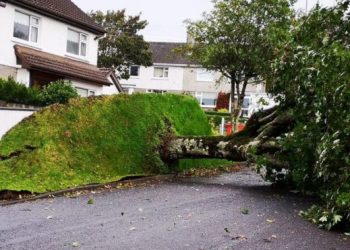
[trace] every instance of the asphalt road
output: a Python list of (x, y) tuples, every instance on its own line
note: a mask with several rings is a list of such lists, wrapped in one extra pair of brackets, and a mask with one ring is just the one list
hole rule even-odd
[(309, 205), (309, 201), (291, 194), (284, 194), (272, 189), (257, 176), (248, 171), (236, 174), (227, 174), (213, 178), (193, 178), (142, 187), (93, 194), (95, 205), (88, 205), (89, 196), (84, 195), (74, 199), (64, 197), (4, 207), (0, 207), (0, 249), (141, 249), (282, 249), (350, 249), (350, 238), (342, 234), (323, 231), (298, 216), (298, 212)]

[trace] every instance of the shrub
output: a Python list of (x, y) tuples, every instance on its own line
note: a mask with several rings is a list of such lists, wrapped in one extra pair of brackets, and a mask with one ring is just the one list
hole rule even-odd
[(24, 85), (17, 82), (12, 78), (8, 78), (7, 80), (3, 79), (0, 78), (0, 100), (14, 103), (30, 105), (38, 105), (40, 106), (42, 104), (39, 90), (34, 88), (28, 88)]
[(227, 93), (221, 92), (218, 94), (217, 105), (216, 103), (216, 108), (215, 110), (228, 109), (230, 104), (229, 105), (230, 99), (230, 93)]
[(53, 82), (46, 86), (41, 90), (41, 100), (44, 105), (49, 105), (57, 103), (63, 104), (68, 103), (69, 99), (78, 97), (78, 95), (76, 89), (72, 86), (71, 82), (63, 80), (59, 80), (54, 82)]
[(69, 81), (60, 80), (49, 84), (42, 89), (34, 88), (28, 88), (23, 84), (16, 82), (13, 78), (9, 78), (6, 80), (0, 78), (0, 100), (13, 103), (29, 105), (40, 106), (45, 106), (57, 103), (61, 103), (62, 104), (67, 103), (69, 99), (79, 97), (76, 90)]

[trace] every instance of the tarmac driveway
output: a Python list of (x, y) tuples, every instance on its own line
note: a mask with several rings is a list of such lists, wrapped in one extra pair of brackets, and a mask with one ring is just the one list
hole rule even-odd
[(141, 187), (93, 194), (93, 200), (88, 204), (89, 196), (84, 195), (74, 199), (64, 197), (4, 207), (0, 207), (0, 249), (141, 249), (283, 249), (350, 249), (350, 239), (342, 234), (323, 231), (298, 216), (299, 211), (306, 208), (310, 203), (307, 199), (298, 197), (292, 194), (284, 194), (274, 190), (257, 175), (248, 171), (244, 171), (240, 173), (228, 174), (211, 178), (195, 178), (183, 179)]

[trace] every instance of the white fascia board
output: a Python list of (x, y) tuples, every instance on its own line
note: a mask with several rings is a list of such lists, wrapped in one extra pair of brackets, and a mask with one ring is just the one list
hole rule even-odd
[(166, 66), (173, 67), (179, 67), (194, 68), (201, 68), (201, 66), (200, 65), (190, 64), (176, 64), (160, 63), (153, 63), (153, 66), (157, 66), (168, 67)]

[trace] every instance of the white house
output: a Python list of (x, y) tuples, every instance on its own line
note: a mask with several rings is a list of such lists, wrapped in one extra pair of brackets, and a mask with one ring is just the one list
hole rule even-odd
[[(135, 92), (156, 93), (163, 93), (168, 92), (190, 94), (197, 98), (201, 106), (205, 109), (211, 109), (215, 108), (219, 92), (230, 93), (230, 85), (226, 79), (222, 77), (220, 73), (214, 72), (209, 72), (197, 64), (193, 63), (173, 51), (180, 46), (184, 45), (184, 43), (151, 42), (150, 46), (153, 56), (153, 67), (133, 66), (130, 69), (130, 79), (121, 81), (124, 90), (130, 94)], [(256, 83), (247, 85), (246, 94), (242, 115), (245, 116), (250, 116), (254, 110), (260, 108), (257, 100), (261, 98), (267, 98), (265, 91), (265, 87), (263, 83)]]
[(99, 25), (70, 0), (1, 0), (0, 5), (0, 77), (12, 77), (29, 87), (38, 86), (40, 87), (58, 79), (70, 79), (80, 95), (84, 96), (120, 93), (122, 89), (114, 73), (97, 67), (98, 43), (99, 39), (104, 36), (105, 32)]

